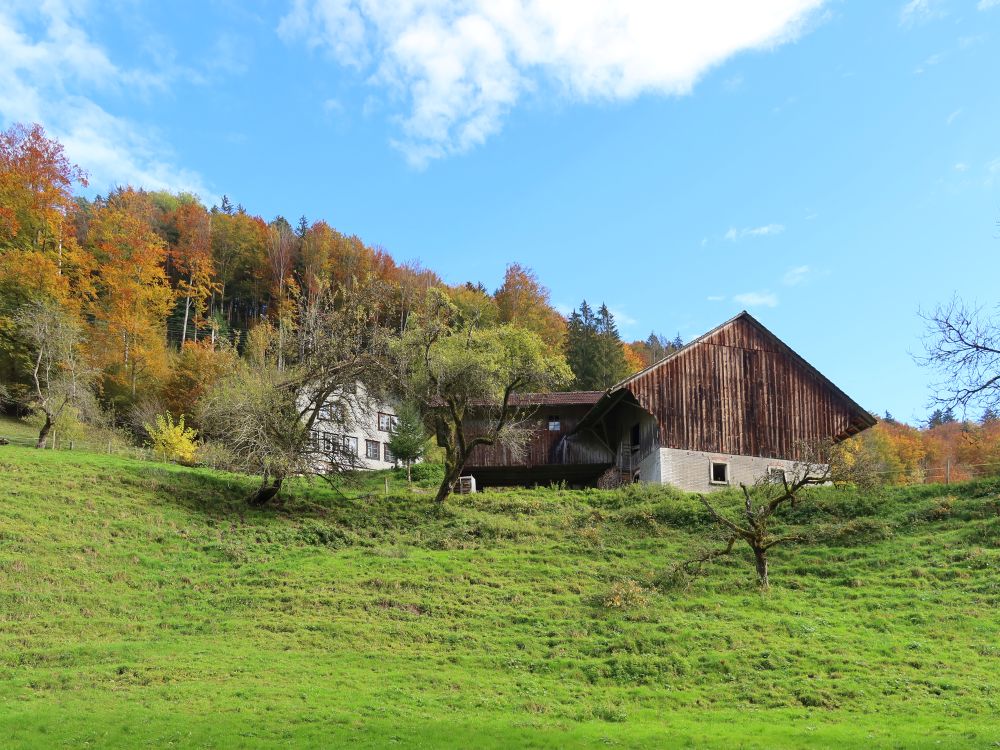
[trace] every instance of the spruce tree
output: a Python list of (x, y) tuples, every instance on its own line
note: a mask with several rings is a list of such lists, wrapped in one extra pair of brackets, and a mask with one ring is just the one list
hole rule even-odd
[(427, 435), (419, 412), (413, 405), (405, 404), (399, 409), (398, 421), (387, 444), (390, 450), (396, 458), (402, 461), (406, 467), (408, 481), (411, 481), (411, 470), (412, 464), (423, 456), (425, 450)]
[(597, 387), (601, 389), (607, 388), (625, 378), (630, 371), (625, 355), (622, 341), (612, 314), (604, 303), (599, 309), (596, 323), (597, 345)]

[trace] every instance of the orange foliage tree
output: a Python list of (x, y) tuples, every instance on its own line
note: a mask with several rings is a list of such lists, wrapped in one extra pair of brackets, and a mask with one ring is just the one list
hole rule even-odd
[(509, 323), (537, 334), (556, 351), (561, 351), (566, 334), (566, 319), (550, 305), (549, 290), (541, 284), (533, 270), (516, 263), (507, 266), (503, 284), (495, 293), (501, 323)]
[(153, 230), (148, 219), (150, 208), (146, 195), (128, 188), (116, 193), (97, 209), (90, 223), (88, 240), (99, 267), (97, 278), (98, 295), (91, 308), (95, 321), (92, 351), (112, 381), (124, 387), (135, 397), (140, 379), (161, 381), (166, 372), (165, 322), (176, 298), (164, 271), (166, 244)]

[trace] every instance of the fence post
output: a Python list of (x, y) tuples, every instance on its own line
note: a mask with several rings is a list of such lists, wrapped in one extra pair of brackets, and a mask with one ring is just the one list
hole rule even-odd
[(946, 461), (946, 470), (945, 483), (950, 485), (951, 469), (951, 462), (949, 457)]

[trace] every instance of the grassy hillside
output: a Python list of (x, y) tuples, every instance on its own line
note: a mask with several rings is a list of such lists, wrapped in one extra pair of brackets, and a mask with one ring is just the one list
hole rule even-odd
[(379, 479), (341, 496), (317, 485), (297, 485), (281, 510), (249, 511), (239, 501), (247, 482), (231, 475), (89, 455), (0, 447), (0, 471), (7, 493), (0, 505), (0, 742), (4, 747), (163, 746), (233, 747), (286, 745), (606, 747), (991, 747), (1000, 742), (1000, 499), (1000, 483), (890, 490), (875, 499), (818, 489), (796, 511), (795, 522), (810, 527), (817, 541), (774, 554), (770, 595), (756, 594), (747, 558), (727, 559), (698, 581), (677, 581), (666, 572), (702, 540), (707, 522), (692, 498), (668, 491), (637, 488), (629, 492), (520, 491), (456, 498), (441, 512), (425, 494), (384, 496)]

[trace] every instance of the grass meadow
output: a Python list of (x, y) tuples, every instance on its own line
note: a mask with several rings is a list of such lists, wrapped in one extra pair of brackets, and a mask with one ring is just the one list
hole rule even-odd
[(711, 526), (693, 497), (669, 489), (637, 486), (619, 491), (518, 490), (457, 497), (437, 508), (427, 487), (410, 488), (395, 474), (379, 474), (340, 490), (305, 481), (293, 483), (281, 507), (250, 511), (243, 502), (251, 480), (225, 473), (83, 453), (0, 446), (0, 681), (0, 747), (483, 747), (900, 748), (997, 747), (1000, 736), (1000, 482), (888, 489), (871, 496), (826, 487), (811, 491), (787, 521), (810, 535), (810, 542), (774, 551), (771, 592), (758, 594), (747, 554), (724, 559), (695, 579), (674, 575), (675, 564), (703, 547)]

